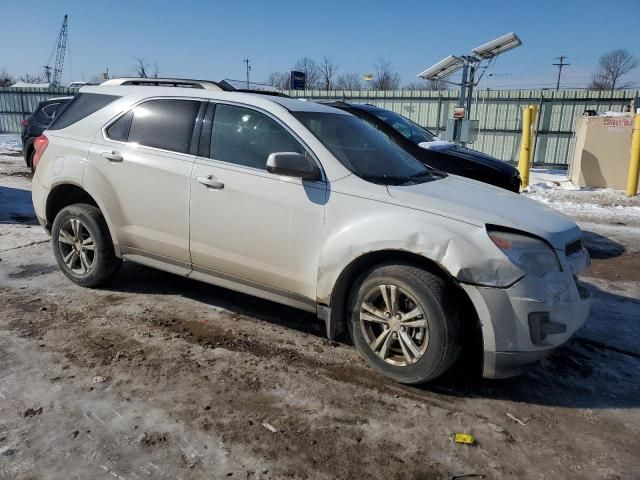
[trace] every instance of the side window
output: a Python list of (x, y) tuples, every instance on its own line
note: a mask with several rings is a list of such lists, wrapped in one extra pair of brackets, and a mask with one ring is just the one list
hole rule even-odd
[[(159, 99), (145, 102), (137, 106), (129, 113), (110, 126), (107, 132), (110, 138), (115, 140), (124, 138), (128, 130), (127, 142), (134, 142), (145, 146), (183, 153), (188, 153), (198, 111), (200, 107), (200, 102), (193, 100), (167, 99)], [(111, 131), (112, 127), (113, 131), (113, 137)], [(130, 114), (131, 118), (127, 119)]]
[(215, 109), (213, 124), (211, 150), (211, 158), (222, 161), (255, 168), (265, 169), (268, 155), (275, 152), (296, 152), (304, 154), (305, 150), (295, 138), (274, 120), (263, 114), (251, 109), (221, 104), (218, 104)]
[(133, 114), (133, 110), (118, 119), (117, 121), (113, 123), (107, 128), (106, 132), (108, 137), (112, 140), (125, 142), (128, 140), (129, 132), (134, 113)]
[(49, 104), (42, 108), (41, 112), (44, 116), (46, 119), (51, 120), (55, 117), (56, 112), (60, 104), (59, 103), (55, 103), (53, 104)]
[(392, 128), (398, 132), (403, 136), (408, 139), (410, 139), (412, 135), (410, 128), (406, 125), (398, 122), (395, 122), (391, 124)]

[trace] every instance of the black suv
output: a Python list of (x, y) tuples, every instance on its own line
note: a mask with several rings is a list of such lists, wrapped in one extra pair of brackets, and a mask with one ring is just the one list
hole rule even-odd
[(59, 114), (61, 110), (73, 97), (62, 97), (50, 99), (40, 102), (34, 112), (20, 123), (23, 127), (21, 136), (23, 156), (27, 165), (33, 171), (33, 165), (32, 158), (35, 151), (33, 145), (34, 140), (43, 133), (43, 132), (55, 118)]
[(452, 146), (444, 150), (432, 150), (423, 148), (418, 145), (423, 142), (431, 142), (437, 139), (435, 134), (397, 113), (367, 104), (354, 104), (336, 101), (325, 104), (348, 112), (368, 122), (388, 135), (405, 150), (428, 166), (445, 172), (470, 178), (500, 187), (517, 193), (520, 189), (521, 183), (520, 174), (515, 167), (505, 162), (480, 152), (458, 146)]

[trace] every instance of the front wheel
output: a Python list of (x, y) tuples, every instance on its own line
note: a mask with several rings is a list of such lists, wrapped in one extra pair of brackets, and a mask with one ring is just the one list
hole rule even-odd
[(453, 286), (438, 276), (423, 269), (408, 265), (396, 265), (388, 264), (376, 267), (361, 277), (353, 289), (349, 300), (350, 332), (356, 347), (370, 365), (385, 375), (401, 383), (412, 384), (424, 383), (439, 376), (451, 367), (460, 352), (460, 319), (455, 304)]
[(54, 254), (61, 271), (76, 284), (87, 287), (96, 287), (109, 281), (118, 271), (122, 262), (115, 254), (111, 237), (106, 222), (99, 209), (93, 205), (81, 204), (74, 204), (64, 208), (56, 215), (52, 228), (52, 239)]

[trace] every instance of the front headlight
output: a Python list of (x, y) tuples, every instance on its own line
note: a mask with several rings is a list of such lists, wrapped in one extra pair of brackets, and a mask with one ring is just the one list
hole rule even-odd
[(488, 229), (487, 231), (489, 236), (495, 245), (509, 258), (512, 263), (526, 272), (537, 277), (541, 277), (550, 272), (560, 271), (560, 264), (556, 254), (552, 248), (544, 241), (531, 236), (510, 232)]

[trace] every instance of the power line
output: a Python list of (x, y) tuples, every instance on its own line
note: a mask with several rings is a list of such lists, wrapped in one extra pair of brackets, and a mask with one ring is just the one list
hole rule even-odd
[(561, 55), (562, 56), (556, 58), (560, 60), (559, 64), (558, 62), (553, 64), (554, 66), (558, 66), (558, 73), (556, 86), (556, 90), (559, 90), (560, 86), (561, 75), (562, 69), (565, 66), (571, 65), (568, 63), (564, 63), (564, 60), (568, 57)]

